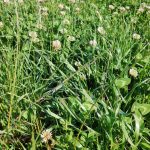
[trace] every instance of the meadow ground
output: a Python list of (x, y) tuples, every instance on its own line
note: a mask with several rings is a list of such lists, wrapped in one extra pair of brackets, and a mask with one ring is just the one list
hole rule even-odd
[(60, 150), (150, 150), (150, 53), (150, 48), (149, 44), (150, 36), (150, 3), (145, 0), (51, 0), (0, 0), (0, 150), (30, 149), (35, 150), (53, 149)]

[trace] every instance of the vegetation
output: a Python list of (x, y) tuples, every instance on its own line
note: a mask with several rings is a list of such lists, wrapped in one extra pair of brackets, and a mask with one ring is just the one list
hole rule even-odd
[(36, 149), (43, 150), (45, 149), (66, 150), (146, 150), (150, 149), (150, 143), (149, 139), (150, 135), (150, 45), (149, 47), (150, 33), (149, 27), (150, 19), (150, 3), (145, 0), (116, 0), (23, 0), (4, 0), (0, 2), (0, 150), (15, 149)]

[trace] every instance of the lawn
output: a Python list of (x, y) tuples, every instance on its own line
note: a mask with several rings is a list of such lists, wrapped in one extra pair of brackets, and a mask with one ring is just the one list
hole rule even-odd
[(0, 150), (104, 150), (150, 150), (150, 2), (146, 0), (46, 0), (1, 0), (0, 3)]

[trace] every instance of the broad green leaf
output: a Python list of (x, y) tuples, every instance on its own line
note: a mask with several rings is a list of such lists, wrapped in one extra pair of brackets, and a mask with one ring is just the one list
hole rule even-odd
[(92, 132), (92, 131), (88, 133), (88, 137), (95, 137), (96, 136), (95, 132)]
[(142, 58), (142, 62), (147, 63), (149, 63), (150, 61), (150, 57), (148, 56), (146, 56), (143, 60)]
[(133, 123), (132, 122), (132, 118), (130, 117), (124, 117), (124, 121), (129, 124)]
[(146, 114), (150, 113), (150, 104), (143, 104), (145, 103), (141, 104), (136, 102), (133, 104), (131, 111), (132, 109), (132, 112), (140, 111), (142, 114), (142, 115), (146, 115)]
[(137, 143), (139, 139), (141, 126), (143, 125), (144, 121), (142, 116), (139, 111), (136, 111), (134, 115), (135, 123), (135, 142)]
[(73, 138), (73, 132), (71, 130), (70, 134), (67, 134), (66, 136), (68, 141), (71, 141)]
[(118, 88), (123, 88), (128, 85), (130, 84), (131, 80), (130, 78), (119, 78), (121, 79), (117, 79), (116, 78), (115, 83)]
[(150, 144), (143, 142), (142, 141), (141, 146), (143, 149), (144, 150), (149, 150), (150, 148)]
[(150, 129), (146, 128), (144, 128), (143, 131), (145, 133), (149, 136), (150, 136)]

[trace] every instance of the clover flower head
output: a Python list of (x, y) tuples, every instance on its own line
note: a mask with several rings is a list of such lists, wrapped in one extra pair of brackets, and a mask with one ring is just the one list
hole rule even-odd
[(129, 70), (129, 74), (135, 78), (139, 75), (138, 74), (137, 70), (136, 70), (132, 68)]
[(139, 34), (135, 33), (133, 35), (133, 39), (139, 40), (141, 37)]
[(48, 143), (48, 142), (52, 137), (52, 133), (50, 131), (46, 130), (44, 130), (41, 135), (42, 141), (42, 142), (47, 143)]
[(54, 50), (60, 50), (61, 48), (61, 42), (59, 40), (55, 40), (52, 42), (52, 46)]
[(96, 47), (97, 43), (97, 41), (96, 40), (92, 40), (88, 43), (93, 47)]

